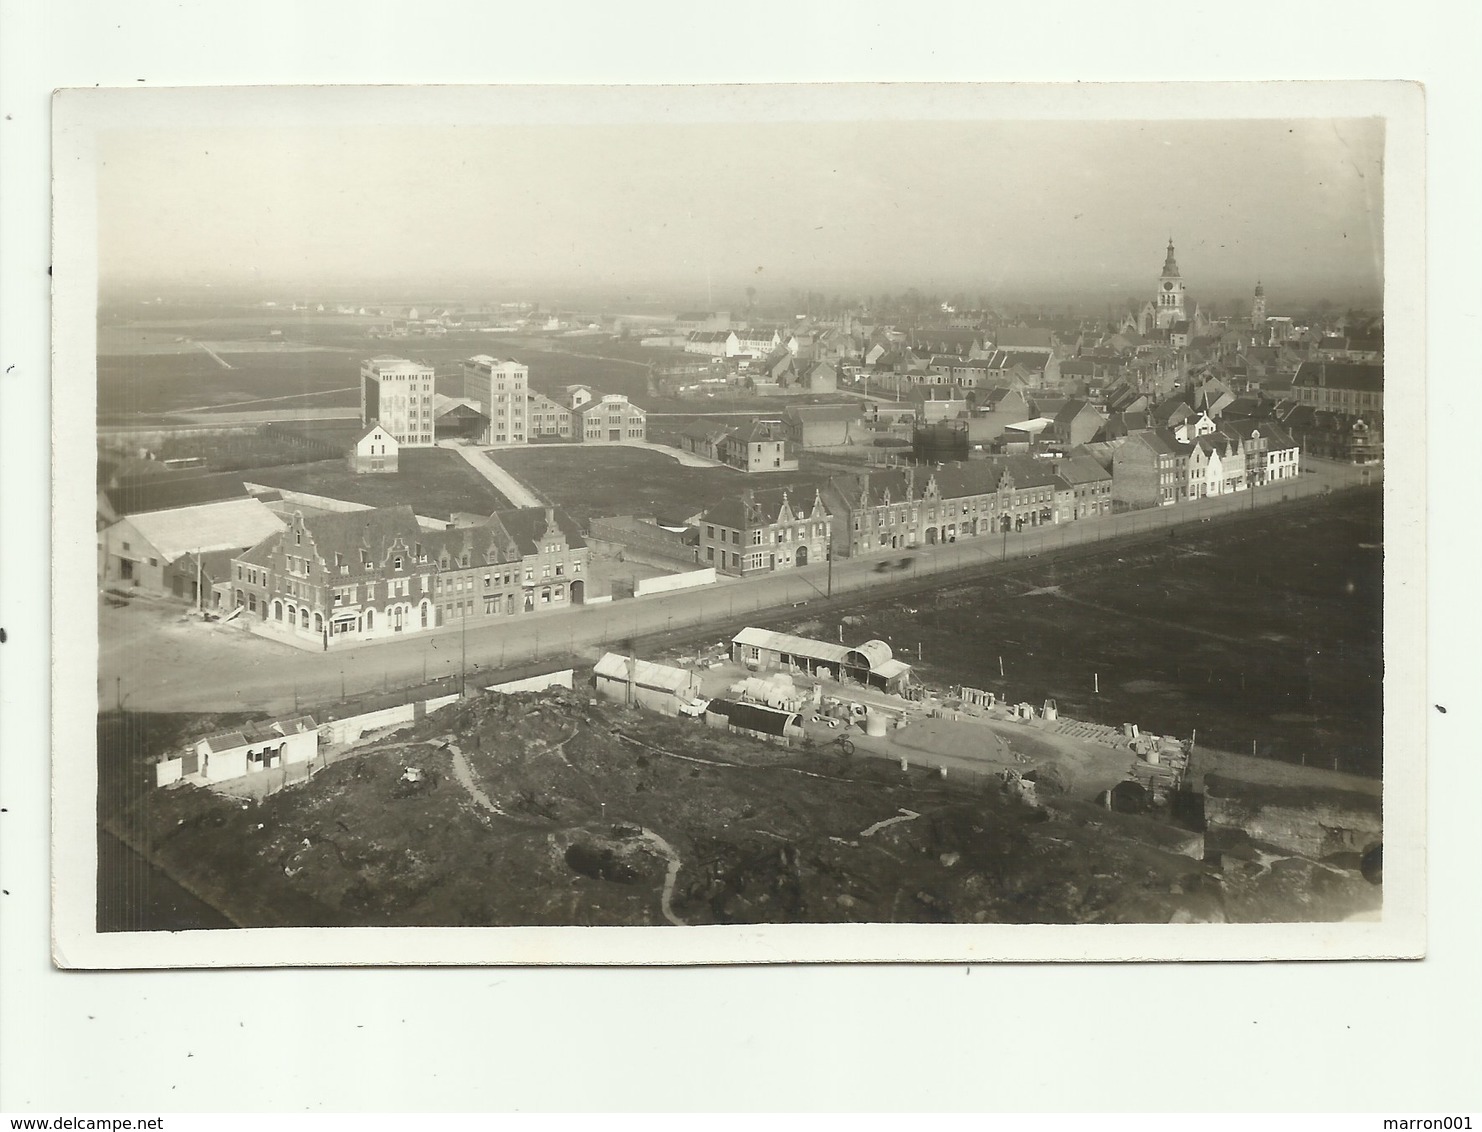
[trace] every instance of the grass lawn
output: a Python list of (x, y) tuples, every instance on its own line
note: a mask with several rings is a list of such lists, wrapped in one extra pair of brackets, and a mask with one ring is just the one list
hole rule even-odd
[(759, 490), (800, 484), (811, 498), (812, 489), (828, 477), (800, 472), (786, 472), (748, 475), (728, 468), (689, 468), (660, 453), (649, 450), (614, 447), (561, 446), (518, 450), (502, 449), (495, 454), (498, 463), (556, 505), (563, 508), (583, 525), (592, 517), (620, 514), (656, 514), (666, 518), (685, 518), (748, 489)]
[(410, 504), (417, 513), (441, 518), (456, 510), (485, 514), (511, 507), (511, 503), (453, 452), (434, 448), (403, 448), (398, 473), (354, 474), (343, 459), (254, 471), (247, 479), (274, 487), (316, 494), (378, 507)]

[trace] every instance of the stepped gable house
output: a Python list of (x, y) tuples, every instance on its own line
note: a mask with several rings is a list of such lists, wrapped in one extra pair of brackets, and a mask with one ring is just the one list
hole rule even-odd
[(585, 597), (588, 549), (573, 519), (554, 508), (501, 510), (478, 524), (441, 531), (422, 531), (408, 505), (364, 511), (293, 517), (288, 527), (233, 560), (233, 602), (273, 629), (320, 642), (325, 649), (345, 640), (361, 641), (432, 629), (447, 624), (534, 612), (581, 603)]
[(431, 574), (422, 532), (409, 505), (363, 511), (319, 514), (309, 518), (295, 512), (287, 528), (267, 538), (233, 560), (233, 604), (246, 608), (247, 614), (286, 632), (320, 640), (324, 647), (345, 638), (364, 640), (432, 627)]
[(786, 488), (760, 491), (747, 490), (738, 498), (729, 499), (703, 512), (698, 520), (702, 565), (713, 566), (720, 572), (742, 576), (821, 563), (829, 559), (832, 522), (819, 490), (795, 489), (790, 493)]

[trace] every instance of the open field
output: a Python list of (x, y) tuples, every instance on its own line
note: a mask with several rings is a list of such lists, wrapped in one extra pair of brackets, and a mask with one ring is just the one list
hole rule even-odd
[(255, 470), (246, 478), (273, 487), (319, 495), (379, 507), (409, 504), (419, 514), (440, 517), (457, 510), (485, 514), (510, 507), (509, 501), (467, 465), (455, 452), (434, 448), (406, 448), (401, 451), (398, 473), (355, 474), (343, 459)]
[(1150, 731), (1199, 736), (1200, 744), (1280, 759), (1376, 777), (1382, 767), (1382, 635), (1383, 529), (1380, 491), (1365, 489), (1302, 506), (1178, 528), (1168, 537), (1071, 555), (1062, 561), (1028, 560), (988, 577), (900, 598), (850, 604), (844, 628), (849, 637), (885, 639), (915, 664), (929, 682), (978, 686), (1036, 704), (1053, 696), (1062, 714), (1115, 726), (1132, 721)]
[(359, 358), (348, 353), (286, 350), (221, 355), (233, 368), (225, 368), (198, 346), (190, 352), (155, 355), (100, 355), (97, 360), (98, 414), (99, 424), (126, 423), (140, 415), (153, 415), (219, 406), (228, 407), (269, 398), (294, 398), (281, 403), (306, 407), (358, 406)]
[[(225, 409), (264, 398), (300, 398), (283, 404), (310, 407), (358, 405), (357, 383), (360, 360), (379, 354), (399, 355), (435, 368), (439, 393), (462, 395), (461, 360), (478, 353), (515, 358), (530, 367), (532, 389), (557, 398), (569, 384), (587, 384), (599, 393), (621, 393), (652, 411), (690, 412), (727, 411), (779, 412), (786, 405), (846, 399), (841, 397), (773, 399), (717, 396), (697, 401), (651, 399), (647, 392), (648, 365), (696, 360), (680, 351), (647, 349), (629, 340), (607, 336), (573, 338), (462, 332), (433, 337), (371, 337), (367, 328), (377, 319), (317, 314), (256, 311), (232, 316), (108, 322), (100, 324), (97, 365), (99, 421), (117, 423), (174, 412), (219, 406)], [(274, 328), (282, 331), (282, 339), (268, 338)], [(219, 361), (202, 346), (214, 349)]]
[(730, 468), (688, 468), (661, 453), (635, 448), (571, 445), (522, 449), (499, 449), (495, 457), (500, 465), (583, 524), (595, 516), (639, 513), (684, 518), (744, 491), (798, 485), (811, 497), (813, 488), (826, 478), (797, 471), (748, 475)]

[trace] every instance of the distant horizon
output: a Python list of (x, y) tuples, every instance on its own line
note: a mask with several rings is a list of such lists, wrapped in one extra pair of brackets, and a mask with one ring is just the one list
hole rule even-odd
[(1338, 306), (1383, 293), (1383, 125), (1378, 118), (1202, 121), (984, 121), (746, 122), (721, 124), (223, 127), (109, 131), (100, 141), (98, 238), (100, 291), (171, 286), (292, 292), (421, 288), (686, 299), (685, 305), (735, 307), (750, 286), (770, 302), (796, 289), (854, 296), (906, 291), (1036, 302), (1151, 296), (1170, 236), (1192, 299), (1224, 305), (1248, 297), (1259, 279), (1271, 296), (1326, 298)]
[[(379, 284), (260, 282), (246, 284), (140, 280), (100, 286), (100, 307), (151, 306), (158, 300), (168, 306), (209, 305), (291, 312), (291, 304), (346, 304), (376, 307), (434, 304), (475, 308), (517, 303), (578, 313), (661, 318), (687, 311), (727, 312), (733, 319), (744, 319), (749, 309), (766, 314), (794, 312), (787, 300), (791, 288), (778, 288), (774, 294), (758, 290), (752, 303), (743, 289), (711, 296), (656, 288), (626, 294), (618, 288), (600, 292), (577, 285), (508, 290), (450, 282)], [(987, 294), (963, 291), (967, 303), (958, 313), (989, 307), (1010, 314), (1034, 314), (1042, 310), (1045, 317), (1104, 317), (1110, 307), (1119, 317), (1133, 300), (1140, 303), (1153, 295), (1151, 282), (1142, 291), (1076, 290)], [(1270, 314), (1314, 312), (1325, 305), (1335, 312), (1351, 309), (1382, 312), (1383, 291), (1344, 287), (1302, 293), (1263, 281)], [(1250, 310), (1253, 291), (1218, 293), (1190, 287), (1190, 298), (1207, 316), (1220, 317)], [(872, 298), (905, 296), (911, 288), (880, 288), (864, 293), (822, 291), (830, 304), (836, 297), (849, 307), (859, 307)], [(923, 296), (949, 302), (957, 294), (917, 290)], [(798, 286), (798, 292), (819, 289)]]

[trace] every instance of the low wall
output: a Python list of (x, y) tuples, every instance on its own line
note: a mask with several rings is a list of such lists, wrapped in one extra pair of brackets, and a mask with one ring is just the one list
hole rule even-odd
[(639, 597), (660, 593), (677, 591), (716, 583), (716, 569), (712, 567), (666, 575), (637, 581), (634, 588), (634, 596)]
[(685, 541), (684, 536), (636, 519), (631, 516), (593, 518), (589, 523), (588, 538), (611, 544), (621, 549), (625, 558), (666, 569), (678, 565), (692, 565), (698, 562), (698, 548)]
[(545, 690), (552, 687), (573, 688), (574, 669), (569, 668), (522, 679), (513, 680), (486, 687), (484, 691), (505, 694)]
[(167, 786), (179, 781), (183, 776), (183, 759), (178, 758), (164, 759), (155, 764), (156, 787), (162, 787)]
[(401, 724), (414, 722), (417, 717), (416, 703), (409, 703), (336, 720), (320, 726), (321, 735), (330, 746), (341, 746), (358, 741), (365, 732)]
[(269, 485), (244, 481), (244, 485), (250, 494), (278, 493), (285, 501), (332, 512), (352, 512), (374, 510), (371, 506), (308, 493), (273, 487)]

